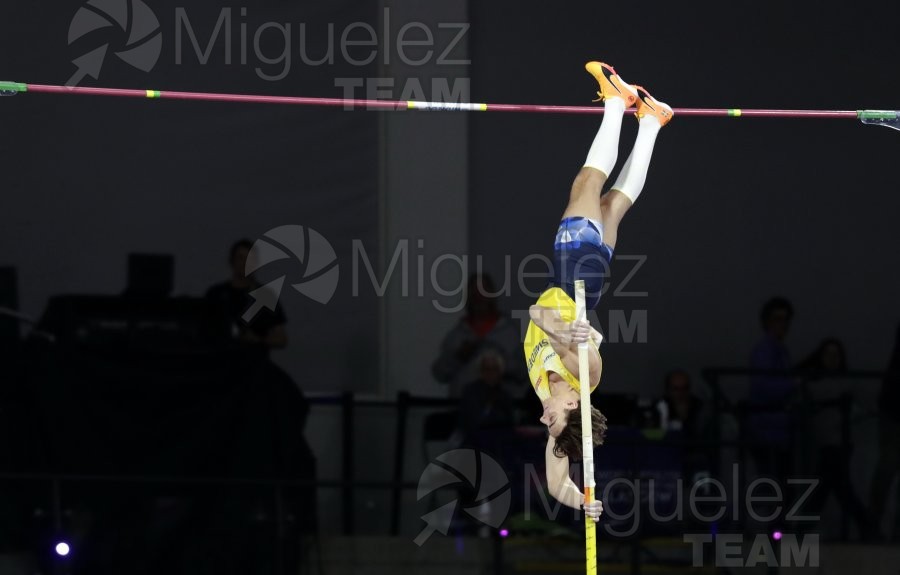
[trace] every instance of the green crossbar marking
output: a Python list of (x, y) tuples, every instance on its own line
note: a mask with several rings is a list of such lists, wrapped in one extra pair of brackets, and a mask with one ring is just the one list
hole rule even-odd
[(891, 120), (900, 119), (900, 112), (895, 111), (877, 110), (859, 110), (857, 113), (860, 120)]
[(16, 92), (20, 93), (27, 92), (27, 85), (23, 83), (9, 82), (0, 81), (0, 91), (7, 92)]

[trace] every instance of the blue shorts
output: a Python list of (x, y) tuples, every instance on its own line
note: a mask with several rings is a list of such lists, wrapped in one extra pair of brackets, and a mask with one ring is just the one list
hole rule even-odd
[(605, 278), (609, 276), (609, 266), (613, 256), (613, 249), (603, 242), (603, 228), (601, 223), (592, 219), (581, 217), (568, 217), (561, 221), (555, 241), (550, 282), (551, 287), (561, 287), (573, 300), (575, 299), (574, 282), (578, 279), (585, 280), (586, 309), (594, 309), (599, 302)]

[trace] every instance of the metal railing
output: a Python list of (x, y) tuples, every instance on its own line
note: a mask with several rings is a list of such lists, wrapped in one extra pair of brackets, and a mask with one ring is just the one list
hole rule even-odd
[[(852, 448), (852, 432), (851, 413), (855, 399), (853, 393), (843, 392), (836, 397), (821, 401), (814, 401), (809, 388), (824, 380), (835, 378), (872, 384), (881, 383), (885, 376), (885, 372), (870, 370), (849, 370), (841, 372), (829, 373), (795, 369), (783, 370), (717, 367), (703, 369), (702, 376), (712, 394), (714, 413), (711, 440), (723, 448), (728, 442), (723, 441), (721, 436), (725, 416), (735, 417), (739, 425), (739, 439), (735, 444), (738, 449), (738, 460), (742, 463), (746, 462), (748, 447), (766, 447), (770, 445), (747, 438), (746, 421), (748, 416), (761, 413), (786, 413), (791, 410), (800, 422), (799, 429), (808, 427), (814, 409), (837, 409), (840, 416), (841, 448), (848, 453)], [(743, 401), (734, 401), (729, 399), (723, 388), (723, 378), (779, 378), (792, 382), (798, 391), (789, 402), (768, 405)], [(850, 524), (846, 506), (841, 503), (841, 540), (848, 541)], [(720, 469), (722, 449), (717, 449), (712, 469)], [(746, 473), (740, 473), (740, 488), (746, 488)], [(791, 446), (795, 438), (791, 437)]]
[[(0, 480), (25, 480), (47, 482), (51, 485), (52, 517), (55, 527), (61, 528), (63, 520), (62, 490), (65, 483), (98, 483), (190, 485), (255, 486), (272, 490), (276, 504), (277, 532), (279, 538), (285, 534), (283, 500), (284, 489), (300, 487), (340, 490), (342, 529), (345, 536), (356, 533), (355, 508), (355, 493), (361, 489), (384, 489), (390, 491), (390, 535), (398, 535), (400, 531), (403, 491), (417, 488), (418, 482), (404, 480), (408, 422), (411, 410), (422, 408), (447, 408), (459, 406), (457, 400), (452, 399), (414, 396), (401, 391), (394, 400), (357, 399), (351, 391), (337, 395), (312, 397), (308, 399), (312, 405), (340, 407), (341, 412), (341, 479), (267, 479), (224, 477), (194, 477), (127, 475), (86, 475), (43, 473), (0, 473)], [(742, 458), (746, 456), (746, 448), (752, 444), (743, 435), (737, 440), (724, 440), (721, 434), (722, 418), (727, 415), (740, 416), (754, 410), (728, 398), (723, 389), (723, 379), (729, 377), (764, 376), (799, 377), (805, 374), (794, 371), (778, 371), (729, 368), (711, 368), (703, 370), (703, 378), (711, 390), (715, 423), (711, 426), (712, 434), (708, 440), (663, 439), (656, 443), (710, 451), (712, 458), (711, 468), (715, 473), (720, 469), (722, 449), (737, 448)], [(381, 481), (357, 480), (356, 475), (355, 416), (359, 408), (395, 410), (394, 448), (391, 480)], [(845, 445), (850, 445), (850, 397), (845, 395), (828, 407), (839, 409), (842, 417), (842, 437)], [(874, 371), (853, 371), (840, 374), (840, 378), (871, 381), (883, 378), (883, 373)], [(625, 441), (618, 444), (630, 446), (632, 451), (632, 475), (636, 476), (640, 471), (637, 464), (641, 442)], [(639, 573), (640, 549), (634, 548), (632, 573)], [(807, 380), (798, 379), (802, 391), (811, 383)], [(847, 518), (843, 517), (843, 536), (847, 536)], [(282, 538), (277, 545), (287, 544)], [(534, 401), (530, 397), (523, 401)]]

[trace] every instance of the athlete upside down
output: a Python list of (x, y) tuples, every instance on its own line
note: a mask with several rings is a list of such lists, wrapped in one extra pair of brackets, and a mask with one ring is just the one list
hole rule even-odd
[[(553, 268), (548, 286), (530, 310), (530, 321), (524, 341), (524, 352), (531, 382), (543, 406), (542, 423), (548, 427), (549, 435), (545, 456), (549, 492), (561, 503), (577, 509), (583, 507), (584, 496), (569, 476), (569, 459), (581, 459), (581, 425), (578, 344), (591, 341), (590, 366), (591, 393), (601, 381), (602, 361), (598, 348), (603, 337), (584, 319), (575, 320), (574, 284), (577, 279), (585, 280), (586, 308), (593, 309), (599, 302), (603, 278), (607, 275), (621, 220), (636, 200), (644, 185), (657, 133), (673, 116), (672, 108), (654, 99), (643, 87), (626, 84), (610, 65), (590, 61), (585, 67), (599, 83), (599, 95), (605, 103), (604, 117), (587, 157), (572, 186), (569, 201), (558, 229), (554, 247)], [(636, 105), (639, 128), (634, 147), (617, 180), (604, 195), (603, 188), (617, 160), (619, 138), (624, 111)], [(607, 426), (606, 419), (598, 409), (591, 407), (593, 445), (602, 445)], [(585, 513), (597, 521), (602, 513), (602, 503), (598, 500), (585, 507)]]

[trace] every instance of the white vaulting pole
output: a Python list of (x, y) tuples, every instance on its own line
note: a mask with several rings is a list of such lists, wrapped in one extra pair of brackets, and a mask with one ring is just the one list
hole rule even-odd
[[(594, 490), (595, 484), (590, 399), (590, 342), (580, 343), (578, 348), (582, 441), (584, 497), (585, 506), (594, 501)], [(587, 575), (597, 575), (597, 556), (596, 525), (592, 518), (585, 514), (586, 552), (586, 569)], [(575, 287), (576, 319), (586, 319), (585, 289), (584, 280), (576, 280)]]

